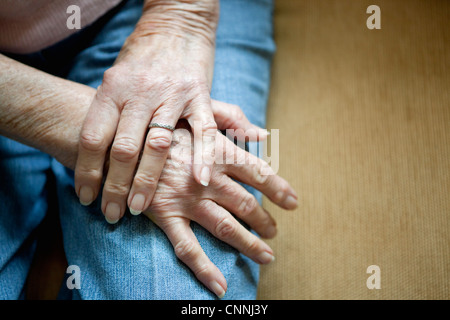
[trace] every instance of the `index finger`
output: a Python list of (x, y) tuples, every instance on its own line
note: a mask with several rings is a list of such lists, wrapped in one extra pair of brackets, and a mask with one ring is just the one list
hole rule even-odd
[(80, 136), (78, 156), (75, 168), (75, 189), (80, 201), (84, 205), (88, 205), (94, 201), (97, 197), (101, 186), (106, 153), (113, 140), (119, 119), (119, 110), (112, 100), (104, 96), (101, 92), (101, 86), (99, 88), (86, 117)]

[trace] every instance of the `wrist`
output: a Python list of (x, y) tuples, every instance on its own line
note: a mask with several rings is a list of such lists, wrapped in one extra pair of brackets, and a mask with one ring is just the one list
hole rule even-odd
[(137, 24), (135, 30), (130, 38), (135, 38), (148, 37), (154, 35), (162, 35), (188, 38), (192, 41), (202, 42), (214, 46), (215, 42), (215, 35), (219, 17), (219, 4), (218, 0), (148, 0), (144, 3), (142, 16)]

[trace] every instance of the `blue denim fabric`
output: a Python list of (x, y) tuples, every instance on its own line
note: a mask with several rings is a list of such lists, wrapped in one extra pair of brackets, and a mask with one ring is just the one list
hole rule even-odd
[[(69, 290), (63, 282), (59, 297), (77, 299), (215, 299), (216, 297), (198, 281), (187, 267), (176, 258), (172, 246), (163, 232), (144, 216), (131, 216), (128, 212), (116, 226), (107, 224), (100, 210), (100, 199), (88, 207), (81, 206), (74, 192), (72, 171), (64, 167), (54, 159), (36, 150), (0, 136), (0, 299), (17, 299), (23, 297), (23, 291), (36, 243), (34, 231), (46, 215), (49, 201), (58, 203), (64, 246), (69, 265), (78, 265), (81, 271), (81, 289)], [(268, 0), (222, 0), (220, 21), (217, 33), (216, 59), (212, 93), (214, 99), (239, 105), (252, 123), (265, 127), (265, 111), (269, 87), (271, 58), (275, 48), (272, 38), (272, 2)], [(121, 4), (88, 28), (52, 47), (33, 54), (24, 56), (9, 55), (18, 60), (53, 74), (94, 87), (101, 83), (104, 71), (112, 65), (126, 38), (132, 31), (141, 14), (142, 0), (129, 0)], [(223, 273), (228, 283), (228, 290), (224, 299), (255, 299), (259, 273), (258, 265), (229, 246), (218, 240), (201, 227), (193, 222), (192, 227), (205, 252)], [(56, 182), (56, 188), (47, 188), (50, 175)], [(260, 200), (262, 195), (249, 188)]]

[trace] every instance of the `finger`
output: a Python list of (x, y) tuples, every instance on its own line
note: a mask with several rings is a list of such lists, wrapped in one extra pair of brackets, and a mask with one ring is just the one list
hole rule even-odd
[(214, 163), (215, 145), (215, 140), (217, 132), (217, 126), (211, 108), (211, 100), (208, 93), (208, 95), (199, 95), (193, 99), (188, 107), (189, 113), (185, 118), (190, 124), (194, 137), (194, 150), (193, 175), (196, 182), (201, 184), (204, 186), (208, 186), (211, 176), (212, 168)]
[(247, 191), (246, 189), (231, 179), (227, 175), (220, 179), (220, 185), (214, 187), (214, 201), (218, 204), (237, 216), (245, 222), (260, 235), (265, 238), (273, 238), (277, 233), (275, 221), (266, 210), (262, 208), (254, 196)]
[(79, 148), (77, 161), (75, 169), (75, 189), (80, 201), (84, 205), (89, 205), (97, 198), (101, 185), (103, 174), (103, 169), (106, 153), (113, 140), (119, 118), (119, 109), (112, 100), (104, 96), (100, 86), (85, 119), (80, 136)]
[(206, 286), (220, 298), (223, 298), (227, 289), (226, 280), (218, 268), (212, 263), (203, 250), (200, 245), (189, 224), (189, 220), (177, 218), (173, 218), (167, 221), (163, 224), (159, 225), (166, 234), (173, 245), (176, 256), (192, 270), (198, 280)]
[(106, 220), (110, 223), (116, 223), (123, 215), (126, 209), (127, 201), (140, 152), (142, 148), (144, 138), (151, 115), (151, 111), (144, 108), (135, 107), (132, 105), (125, 106), (121, 115), (115, 138), (110, 153), (110, 162), (107, 177), (104, 185), (102, 197), (102, 207)]
[[(152, 127), (148, 132), (142, 156), (136, 173), (133, 180), (131, 189), (128, 198), (128, 205), (132, 214), (137, 215), (147, 209), (150, 205), (156, 190), (157, 184), (166, 161), (169, 150), (171, 145), (173, 132), (164, 128)], [(180, 115), (180, 114), (168, 108), (160, 107), (154, 114), (151, 123), (156, 124), (168, 125), (174, 128)]]
[(211, 104), (213, 115), (219, 129), (222, 130), (227, 130), (227, 136), (233, 133), (240, 141), (245, 141), (247, 137), (248, 141), (257, 141), (266, 139), (269, 134), (267, 130), (261, 128), (251, 123), (245, 115), (241, 108), (236, 105), (230, 104), (215, 100), (212, 100)]
[(297, 206), (298, 197), (293, 189), (286, 180), (275, 174), (271, 167), (263, 160), (239, 148), (234, 147), (235, 157), (235, 163), (225, 165), (225, 172), (232, 177), (239, 181), (251, 186), (260, 191), (276, 204), (285, 209), (291, 210), (296, 208)]
[(194, 220), (205, 228), (219, 239), (227, 243), (254, 261), (261, 264), (268, 264), (274, 260), (273, 252), (271, 248), (259, 238), (253, 234), (240, 223), (226, 210), (212, 201), (208, 200), (202, 202), (203, 209), (194, 213)]

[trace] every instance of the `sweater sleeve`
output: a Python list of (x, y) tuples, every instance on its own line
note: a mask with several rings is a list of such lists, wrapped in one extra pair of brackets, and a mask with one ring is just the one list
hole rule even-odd
[(42, 0), (38, 1), (24, 0), (4, 0), (0, 2), (0, 51), (5, 52), (21, 54), (31, 53), (45, 48), (54, 44), (79, 31), (78, 29), (72, 29), (67, 27), (67, 21), (71, 15), (70, 11), (67, 13), (68, 6), (75, 5), (80, 8), (80, 16), (81, 28), (88, 26), (123, 0), (103, 0), (99, 1), (85, 0)]

